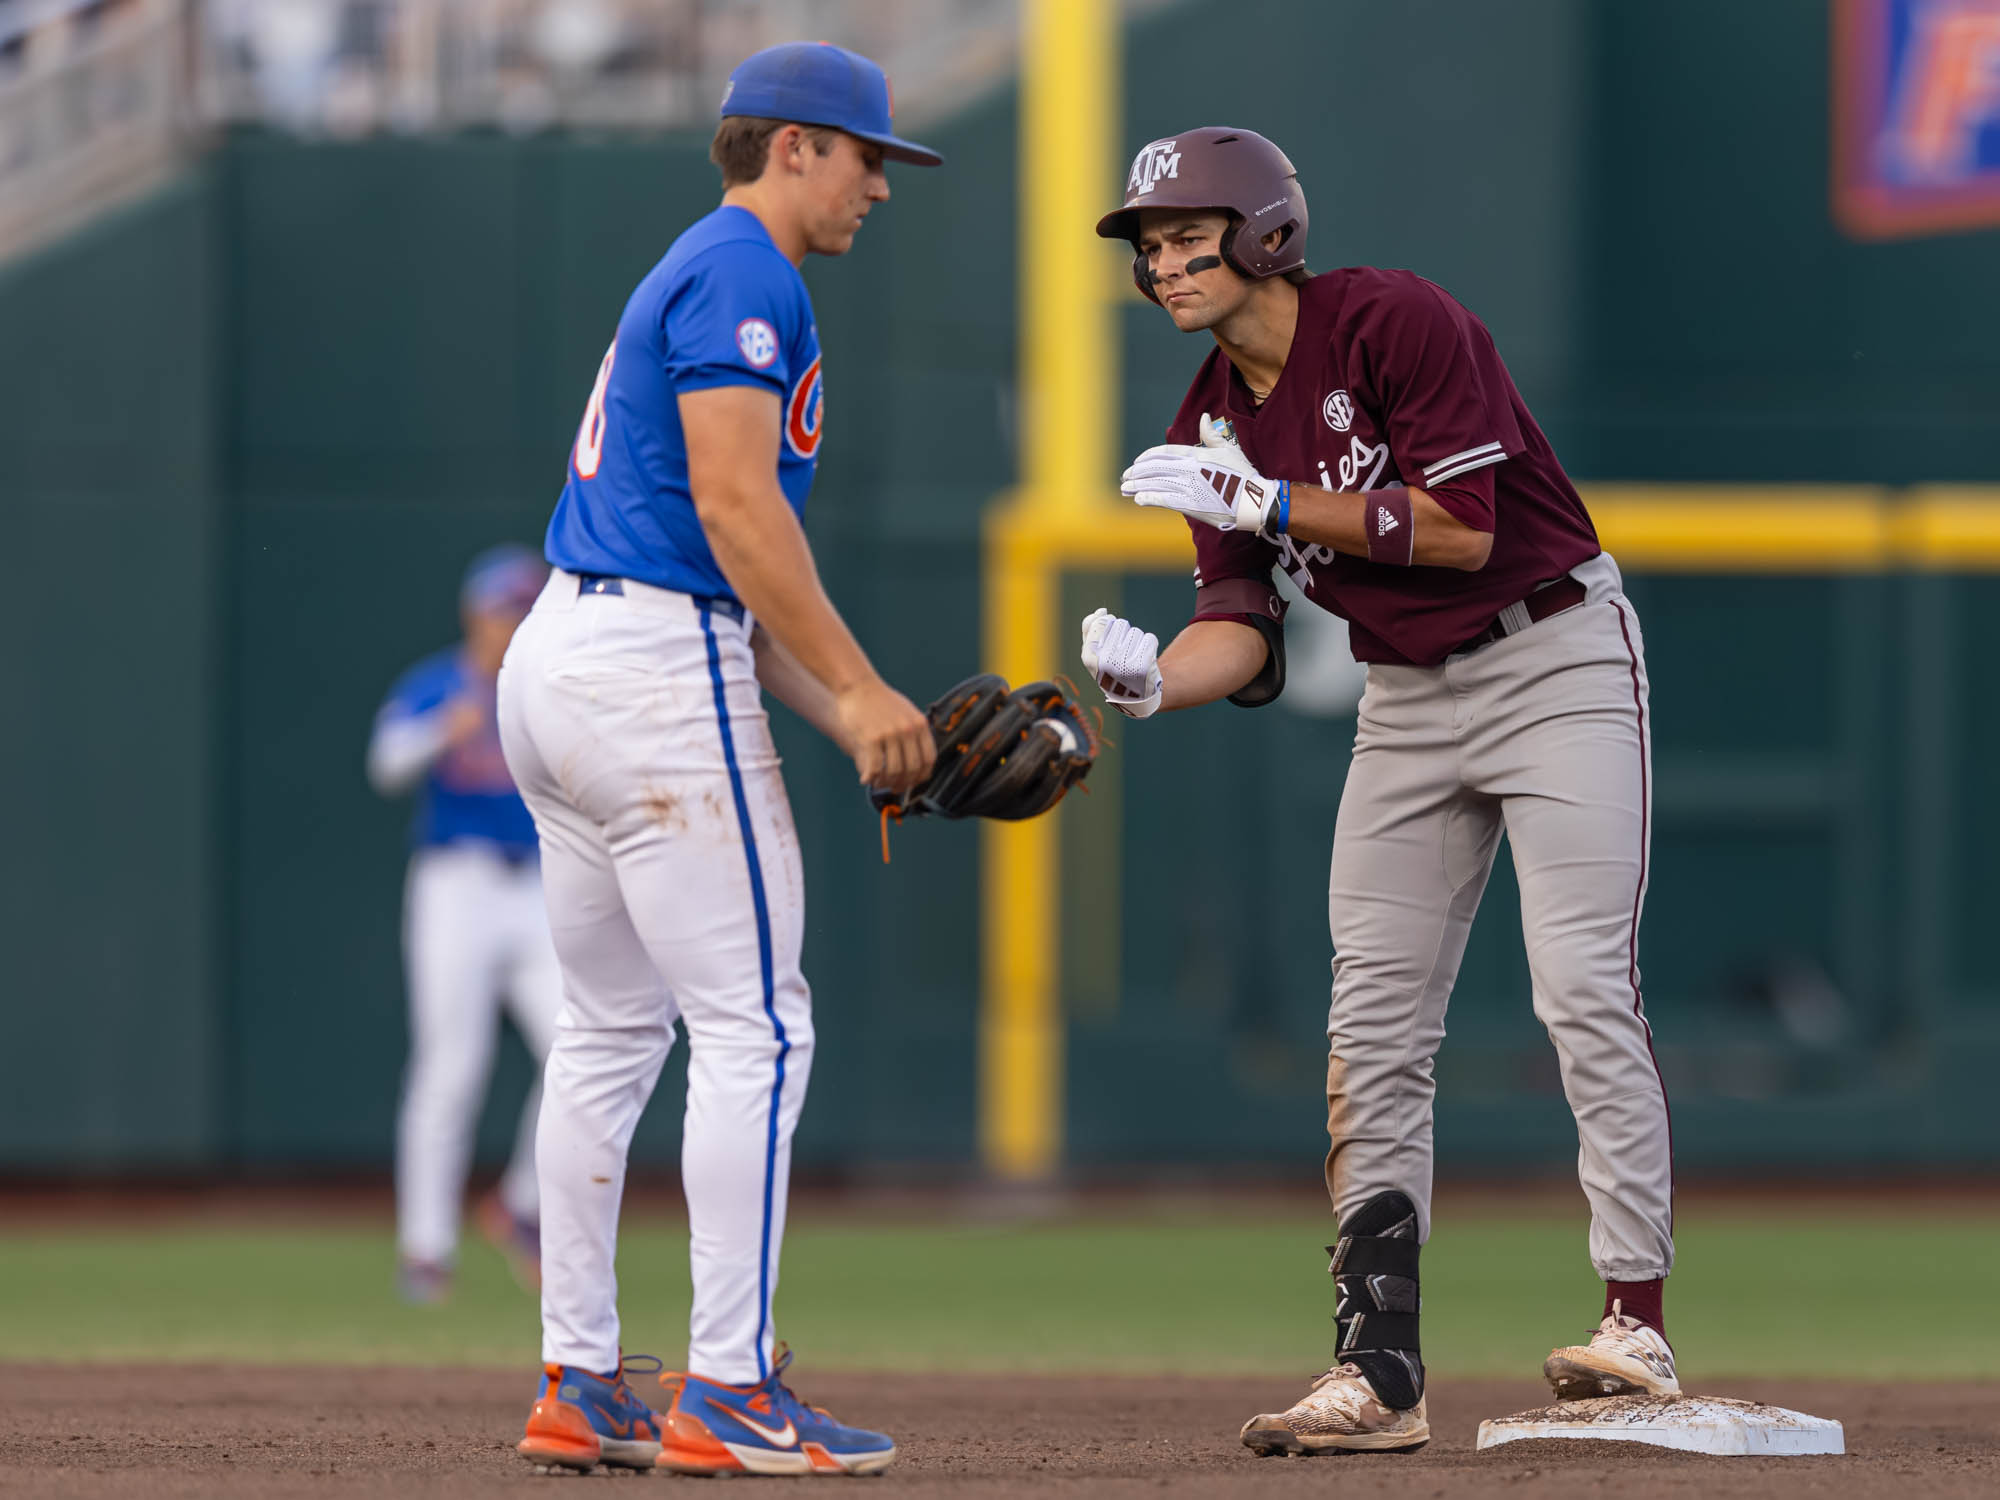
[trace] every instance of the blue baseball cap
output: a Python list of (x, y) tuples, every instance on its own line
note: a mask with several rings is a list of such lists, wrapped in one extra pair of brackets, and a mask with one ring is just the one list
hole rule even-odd
[(919, 166), (938, 166), (943, 160), (939, 153), (893, 134), (890, 86), (883, 70), (872, 60), (832, 43), (798, 43), (774, 45), (749, 56), (731, 73), (718, 116), (745, 116), (835, 128), (881, 148), (888, 159)]
[(462, 607), (476, 613), (522, 614), (529, 610), (548, 578), (548, 565), (530, 549), (516, 544), (503, 544), (483, 551), (470, 562), (463, 578), (460, 597)]

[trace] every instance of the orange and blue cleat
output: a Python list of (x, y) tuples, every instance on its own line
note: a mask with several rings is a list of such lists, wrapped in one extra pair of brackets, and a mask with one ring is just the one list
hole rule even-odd
[[(652, 1468), (661, 1447), (659, 1417), (626, 1383), (623, 1371), (645, 1355), (622, 1361), (620, 1370), (606, 1377), (556, 1363), (545, 1366), (543, 1381), (516, 1452), (536, 1464), (588, 1471), (599, 1464), (640, 1470)], [(649, 1373), (660, 1368), (658, 1360), (651, 1360)]]
[(895, 1444), (884, 1434), (842, 1425), (823, 1409), (803, 1403), (780, 1379), (792, 1356), (784, 1351), (767, 1379), (750, 1386), (729, 1385), (688, 1374), (663, 1374), (661, 1381), (674, 1395), (661, 1420), (662, 1438), (657, 1467), (681, 1474), (708, 1476), (743, 1473), (777, 1476), (868, 1474), (885, 1469), (896, 1456)]

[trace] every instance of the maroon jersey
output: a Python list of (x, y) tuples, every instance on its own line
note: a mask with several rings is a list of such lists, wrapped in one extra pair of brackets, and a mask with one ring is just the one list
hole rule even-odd
[(1316, 544), (1221, 530), (1190, 520), (1197, 552), (1197, 618), (1282, 618), (1283, 604), (1271, 580), (1281, 566), (1312, 602), (1348, 620), (1353, 654), (1362, 662), (1436, 666), (1512, 605), (1601, 552), (1587, 511), (1512, 382), (1486, 326), (1443, 290), (1411, 272), (1362, 267), (1333, 270), (1301, 285), (1295, 337), (1280, 379), (1260, 408), (1219, 347), (1205, 360), (1168, 432), (1169, 443), (1197, 444), (1201, 414), (1227, 415), (1247, 456), (1264, 475), (1334, 490), (1365, 491), (1399, 484), (1421, 488), (1456, 519), (1494, 536), (1489, 562), (1479, 571), (1379, 564)]

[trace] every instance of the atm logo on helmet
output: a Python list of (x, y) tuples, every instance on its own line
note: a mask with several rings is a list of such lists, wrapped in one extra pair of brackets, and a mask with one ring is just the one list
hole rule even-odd
[(1127, 190), (1128, 198), (1141, 196), (1154, 190), (1163, 179), (1177, 178), (1181, 158), (1175, 139), (1166, 139), (1148, 144), (1138, 153), (1132, 168)]
[(785, 431), (786, 440), (793, 453), (804, 460), (815, 456), (822, 437), (823, 401), (822, 360), (816, 357), (792, 388), (787, 404)]

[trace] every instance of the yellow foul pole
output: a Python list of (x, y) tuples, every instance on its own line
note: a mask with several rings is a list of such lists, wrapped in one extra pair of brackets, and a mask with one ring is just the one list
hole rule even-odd
[[(1063, 667), (1055, 639), (1060, 550), (1049, 539), (1107, 495), (1114, 470), (1117, 370), (1104, 254), (1093, 237), (1094, 220), (1115, 200), (1118, 0), (1024, 0), (1022, 25), (1018, 213), (1021, 489), (987, 517), (984, 572), (984, 651), (989, 667), (1016, 684), (1048, 677)], [(983, 961), (980, 1036), (980, 1146), (987, 1171), (1000, 1178), (1028, 1182), (1054, 1174), (1062, 1153), (1063, 1070), (1056, 819), (1046, 817), (1017, 824), (985, 824), (982, 853)]]
[(1117, 0), (1025, 0), (1020, 117), (1018, 287), (1020, 301), (1022, 458), (1026, 504), (1073, 511), (1100, 502), (1114, 473), (1116, 359), (1104, 273), (1105, 252), (1094, 236), (1095, 220), (1114, 205)]

